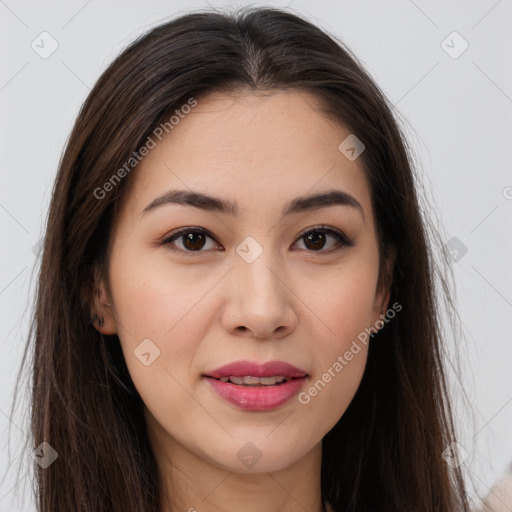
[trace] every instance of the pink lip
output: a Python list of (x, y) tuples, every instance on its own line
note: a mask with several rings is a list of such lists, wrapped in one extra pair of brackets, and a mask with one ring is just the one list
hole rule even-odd
[(270, 361), (263, 364), (253, 361), (242, 360), (233, 362), (205, 374), (205, 376), (217, 379), (221, 377), (238, 376), (270, 377), (280, 375), (289, 378), (298, 378), (306, 376), (306, 372), (290, 364), (283, 361)]
[[(235, 406), (248, 410), (263, 411), (277, 408), (288, 401), (299, 392), (307, 378), (306, 372), (288, 363), (281, 361), (271, 361), (262, 365), (252, 361), (237, 361), (217, 369), (203, 376), (217, 394)], [(239, 376), (271, 377), (279, 375), (292, 379), (279, 385), (264, 387), (246, 387), (218, 380), (220, 377)]]

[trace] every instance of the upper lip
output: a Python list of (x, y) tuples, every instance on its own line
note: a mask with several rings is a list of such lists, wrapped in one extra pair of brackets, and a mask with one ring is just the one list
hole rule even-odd
[(240, 360), (228, 364), (204, 374), (205, 376), (212, 377), (217, 379), (221, 377), (237, 376), (241, 377), (246, 376), (262, 377), (283, 376), (289, 378), (298, 378), (306, 376), (306, 372), (286, 362), (276, 360), (267, 362), (262, 364), (256, 361)]

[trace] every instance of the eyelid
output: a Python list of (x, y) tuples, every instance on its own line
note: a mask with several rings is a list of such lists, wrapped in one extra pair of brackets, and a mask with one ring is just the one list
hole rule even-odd
[(220, 245), (214, 236), (207, 230), (200, 227), (188, 226), (172, 232), (164, 238), (159, 242), (160, 245), (165, 246), (174, 252), (180, 253), (185, 255), (195, 257), (206, 251), (185, 251), (179, 248), (172, 245), (172, 242), (177, 239), (185, 233), (194, 232), (203, 234), (213, 239), (216, 243)]
[(336, 228), (331, 227), (321, 224), (322, 225), (313, 226), (301, 232), (296, 239), (295, 243), (310, 232), (320, 231), (333, 236), (338, 239), (338, 244), (334, 247), (330, 249), (326, 250), (312, 251), (306, 251), (313, 254), (330, 254), (339, 250), (345, 247), (355, 247), (355, 242), (353, 238), (349, 238), (344, 232)]
[[(351, 247), (355, 246), (354, 240), (338, 229), (327, 226), (323, 224), (321, 225), (313, 226), (306, 229), (299, 234), (293, 243), (293, 245), (306, 235), (312, 232), (320, 231), (333, 236), (338, 239), (338, 244), (333, 248), (327, 250), (311, 251), (306, 251), (308, 252), (322, 254), (329, 254), (338, 250), (344, 247)], [(170, 250), (183, 254), (194, 257), (205, 251), (185, 251), (172, 245), (172, 242), (183, 234), (191, 232), (201, 233), (213, 239), (216, 243), (220, 245), (216, 238), (207, 230), (201, 227), (187, 226), (188, 227), (181, 228), (171, 233), (158, 243), (162, 246), (169, 246)]]

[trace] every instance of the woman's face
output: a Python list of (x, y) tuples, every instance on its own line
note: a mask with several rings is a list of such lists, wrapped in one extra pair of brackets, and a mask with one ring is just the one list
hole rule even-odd
[[(338, 148), (351, 132), (319, 115), (315, 96), (289, 91), (263, 96), (246, 93), (236, 95), (212, 94), (198, 99), (198, 104), (151, 150), (134, 171), (114, 230), (109, 261), (109, 287), (99, 285), (113, 307), (102, 312), (106, 322), (101, 332), (118, 334), (129, 372), (144, 402), (150, 435), (170, 454), (177, 449), (229, 471), (244, 472), (274, 471), (286, 468), (319, 446), (323, 437), (344, 414), (361, 381), (367, 359), (367, 345), (362, 342), (364, 330), (374, 326), (387, 306), (388, 294), (377, 290), (379, 259), (369, 186), (358, 158)], [(217, 374), (216, 369), (241, 361), (252, 362), (255, 366), (233, 367)], [(280, 361), (299, 369), (295, 374), (285, 365), (257, 367), (271, 361)], [(239, 385), (243, 375), (266, 378), (247, 380), (257, 386)], [(234, 383), (220, 380), (220, 374), (233, 376)]]

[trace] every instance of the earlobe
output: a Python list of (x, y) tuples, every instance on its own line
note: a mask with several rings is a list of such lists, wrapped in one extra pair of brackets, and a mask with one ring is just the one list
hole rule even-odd
[(107, 335), (117, 334), (117, 327), (112, 306), (107, 296), (105, 282), (101, 279), (97, 279), (97, 275), (96, 273), (91, 311), (91, 323), (96, 330), (101, 333)]
[(396, 258), (396, 246), (389, 246), (384, 267), (384, 274), (375, 298), (374, 311), (376, 313), (376, 317), (375, 321), (386, 315), (390, 300), (394, 269)]
[(380, 306), (380, 314), (385, 315), (389, 305), (390, 297), (390, 289), (388, 288), (384, 296), (381, 301)]
[(104, 318), (102, 317), (98, 317), (98, 316), (95, 312), (91, 320), (91, 324), (97, 324), (99, 328), (100, 327), (103, 327), (104, 323)]
[(387, 309), (389, 304), (390, 296), (390, 290), (387, 288), (384, 294), (380, 294), (376, 296), (376, 300), (374, 304), (374, 310), (373, 325), (375, 325), (382, 317), (386, 316)]

